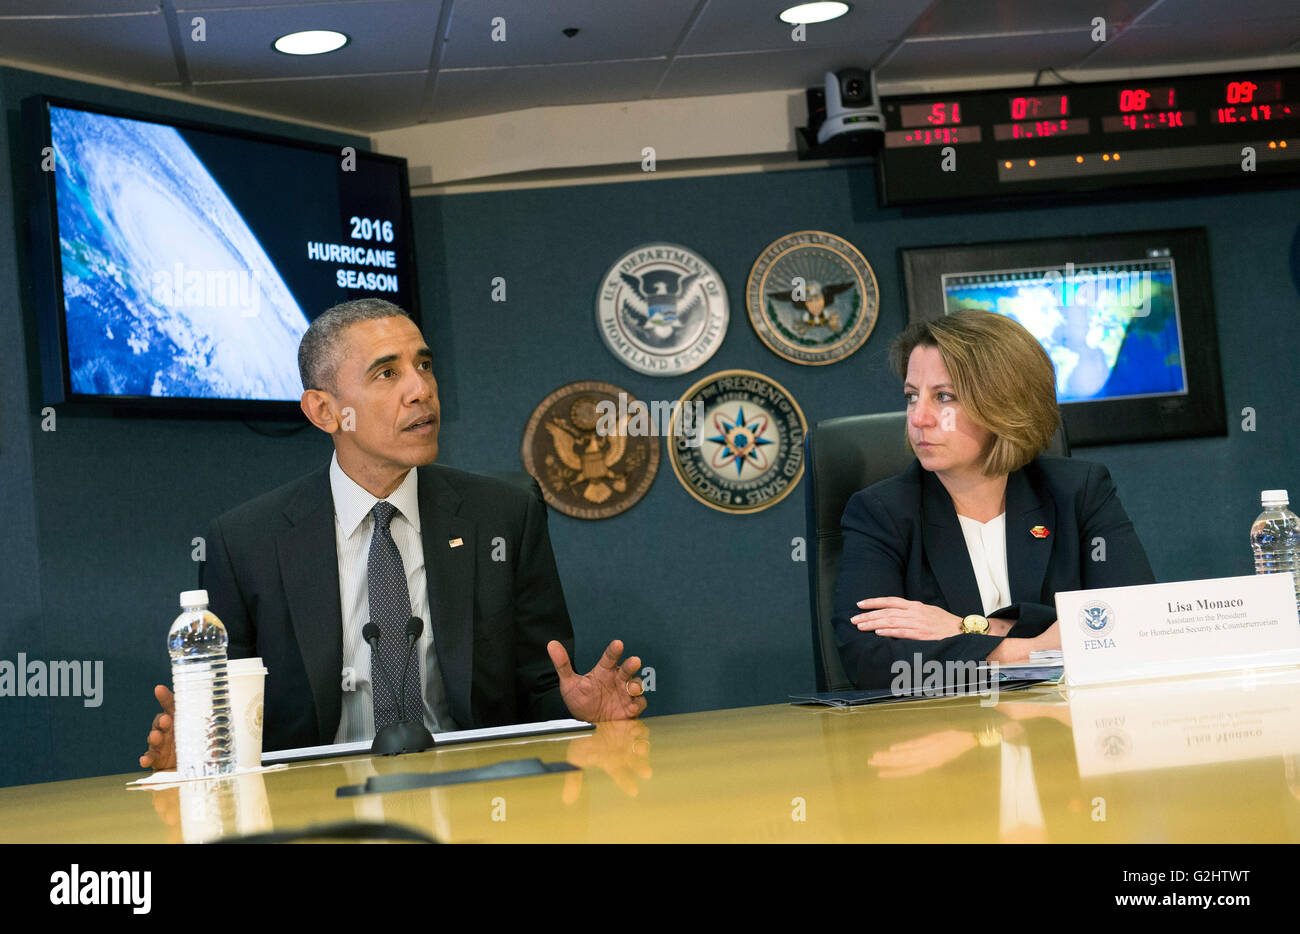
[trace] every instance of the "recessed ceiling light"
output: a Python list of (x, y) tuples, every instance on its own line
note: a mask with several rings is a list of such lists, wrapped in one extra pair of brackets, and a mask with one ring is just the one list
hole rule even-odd
[(843, 2), (831, 2), (825, 0), (821, 2), (809, 2), (790, 7), (779, 14), (779, 20), (791, 25), (820, 23), (838, 18), (850, 11), (850, 4)]
[(314, 55), (328, 53), (346, 45), (350, 40), (345, 34), (331, 30), (309, 30), (287, 34), (274, 41), (273, 48), (282, 53), (293, 55)]

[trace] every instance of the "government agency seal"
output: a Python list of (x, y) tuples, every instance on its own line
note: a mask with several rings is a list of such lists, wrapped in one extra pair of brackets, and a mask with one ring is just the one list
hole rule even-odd
[(566, 515), (581, 519), (605, 519), (622, 513), (642, 499), (651, 486), (658, 471), (660, 455), (656, 433), (639, 429), (646, 421), (643, 417), (629, 430), (629, 411), (634, 415), (644, 404), (621, 388), (606, 382), (584, 381), (564, 385), (547, 396), (533, 411), (524, 432), (520, 450), (525, 469), (538, 480), (547, 504)]
[(1113, 607), (1103, 601), (1093, 600), (1081, 607), (1079, 614), (1079, 623), (1084, 632), (1090, 636), (1097, 637), (1104, 635), (1112, 630), (1115, 620)]
[[(714, 509), (735, 514), (755, 513), (773, 505), (793, 491), (803, 474), (803, 443), (807, 423), (796, 401), (784, 387), (764, 375), (746, 370), (727, 370), (711, 374), (688, 389), (677, 406), (667, 442), (669, 455), (676, 477), (693, 497)], [(702, 410), (702, 423), (694, 432), (689, 424), (683, 429), (682, 419)]]
[(715, 353), (723, 341), (729, 321), (729, 304), (724, 284), (715, 269), (697, 253), (685, 247), (669, 243), (651, 243), (634, 248), (616, 260), (603, 279), (596, 300), (597, 327), (609, 350), (630, 368), (647, 375), (673, 376), (692, 371), (702, 365)]
[(838, 237), (819, 231), (803, 231), (790, 234), (768, 245), (751, 269), (745, 292), (749, 318), (760, 339), (774, 352), (790, 361), (807, 365), (825, 365), (844, 359), (862, 346), (877, 322), (879, 294), (873, 268), (853, 245)]

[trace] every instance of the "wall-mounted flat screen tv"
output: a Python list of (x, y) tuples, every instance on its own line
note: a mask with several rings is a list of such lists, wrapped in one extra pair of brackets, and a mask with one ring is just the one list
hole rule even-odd
[(333, 304), (355, 298), (380, 297), (401, 305), (419, 322), (405, 160), (224, 128), (148, 117), (43, 96), (24, 101), (24, 119), (34, 176), (29, 253), (41, 336), (42, 380), (46, 403), (100, 403), (116, 408), (275, 418), (297, 413), (301, 387), (297, 364), (297, 345), (312, 319)]
[(1205, 231), (1199, 228), (902, 250), (910, 320), (930, 319), (965, 308), (983, 309), (1012, 318), (1038, 338), (1054, 365), (1058, 401), (1072, 446), (1227, 433)]

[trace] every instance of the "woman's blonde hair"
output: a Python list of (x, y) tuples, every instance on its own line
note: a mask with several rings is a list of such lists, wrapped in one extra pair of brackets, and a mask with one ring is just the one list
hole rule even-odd
[(1053, 364), (1034, 335), (1009, 317), (977, 309), (963, 309), (937, 319), (912, 323), (891, 345), (891, 362), (900, 379), (905, 379), (910, 354), (920, 345), (937, 348), (964, 412), (976, 423), (994, 435), (984, 454), (983, 473), (989, 477), (1018, 470), (1046, 450), (1060, 423)]

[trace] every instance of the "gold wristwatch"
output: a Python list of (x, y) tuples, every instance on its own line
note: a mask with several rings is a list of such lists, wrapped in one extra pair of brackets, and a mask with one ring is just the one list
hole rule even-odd
[(975, 614), (966, 616), (961, 622), (959, 630), (963, 633), (987, 634), (990, 627), (989, 621), (986, 617)]

